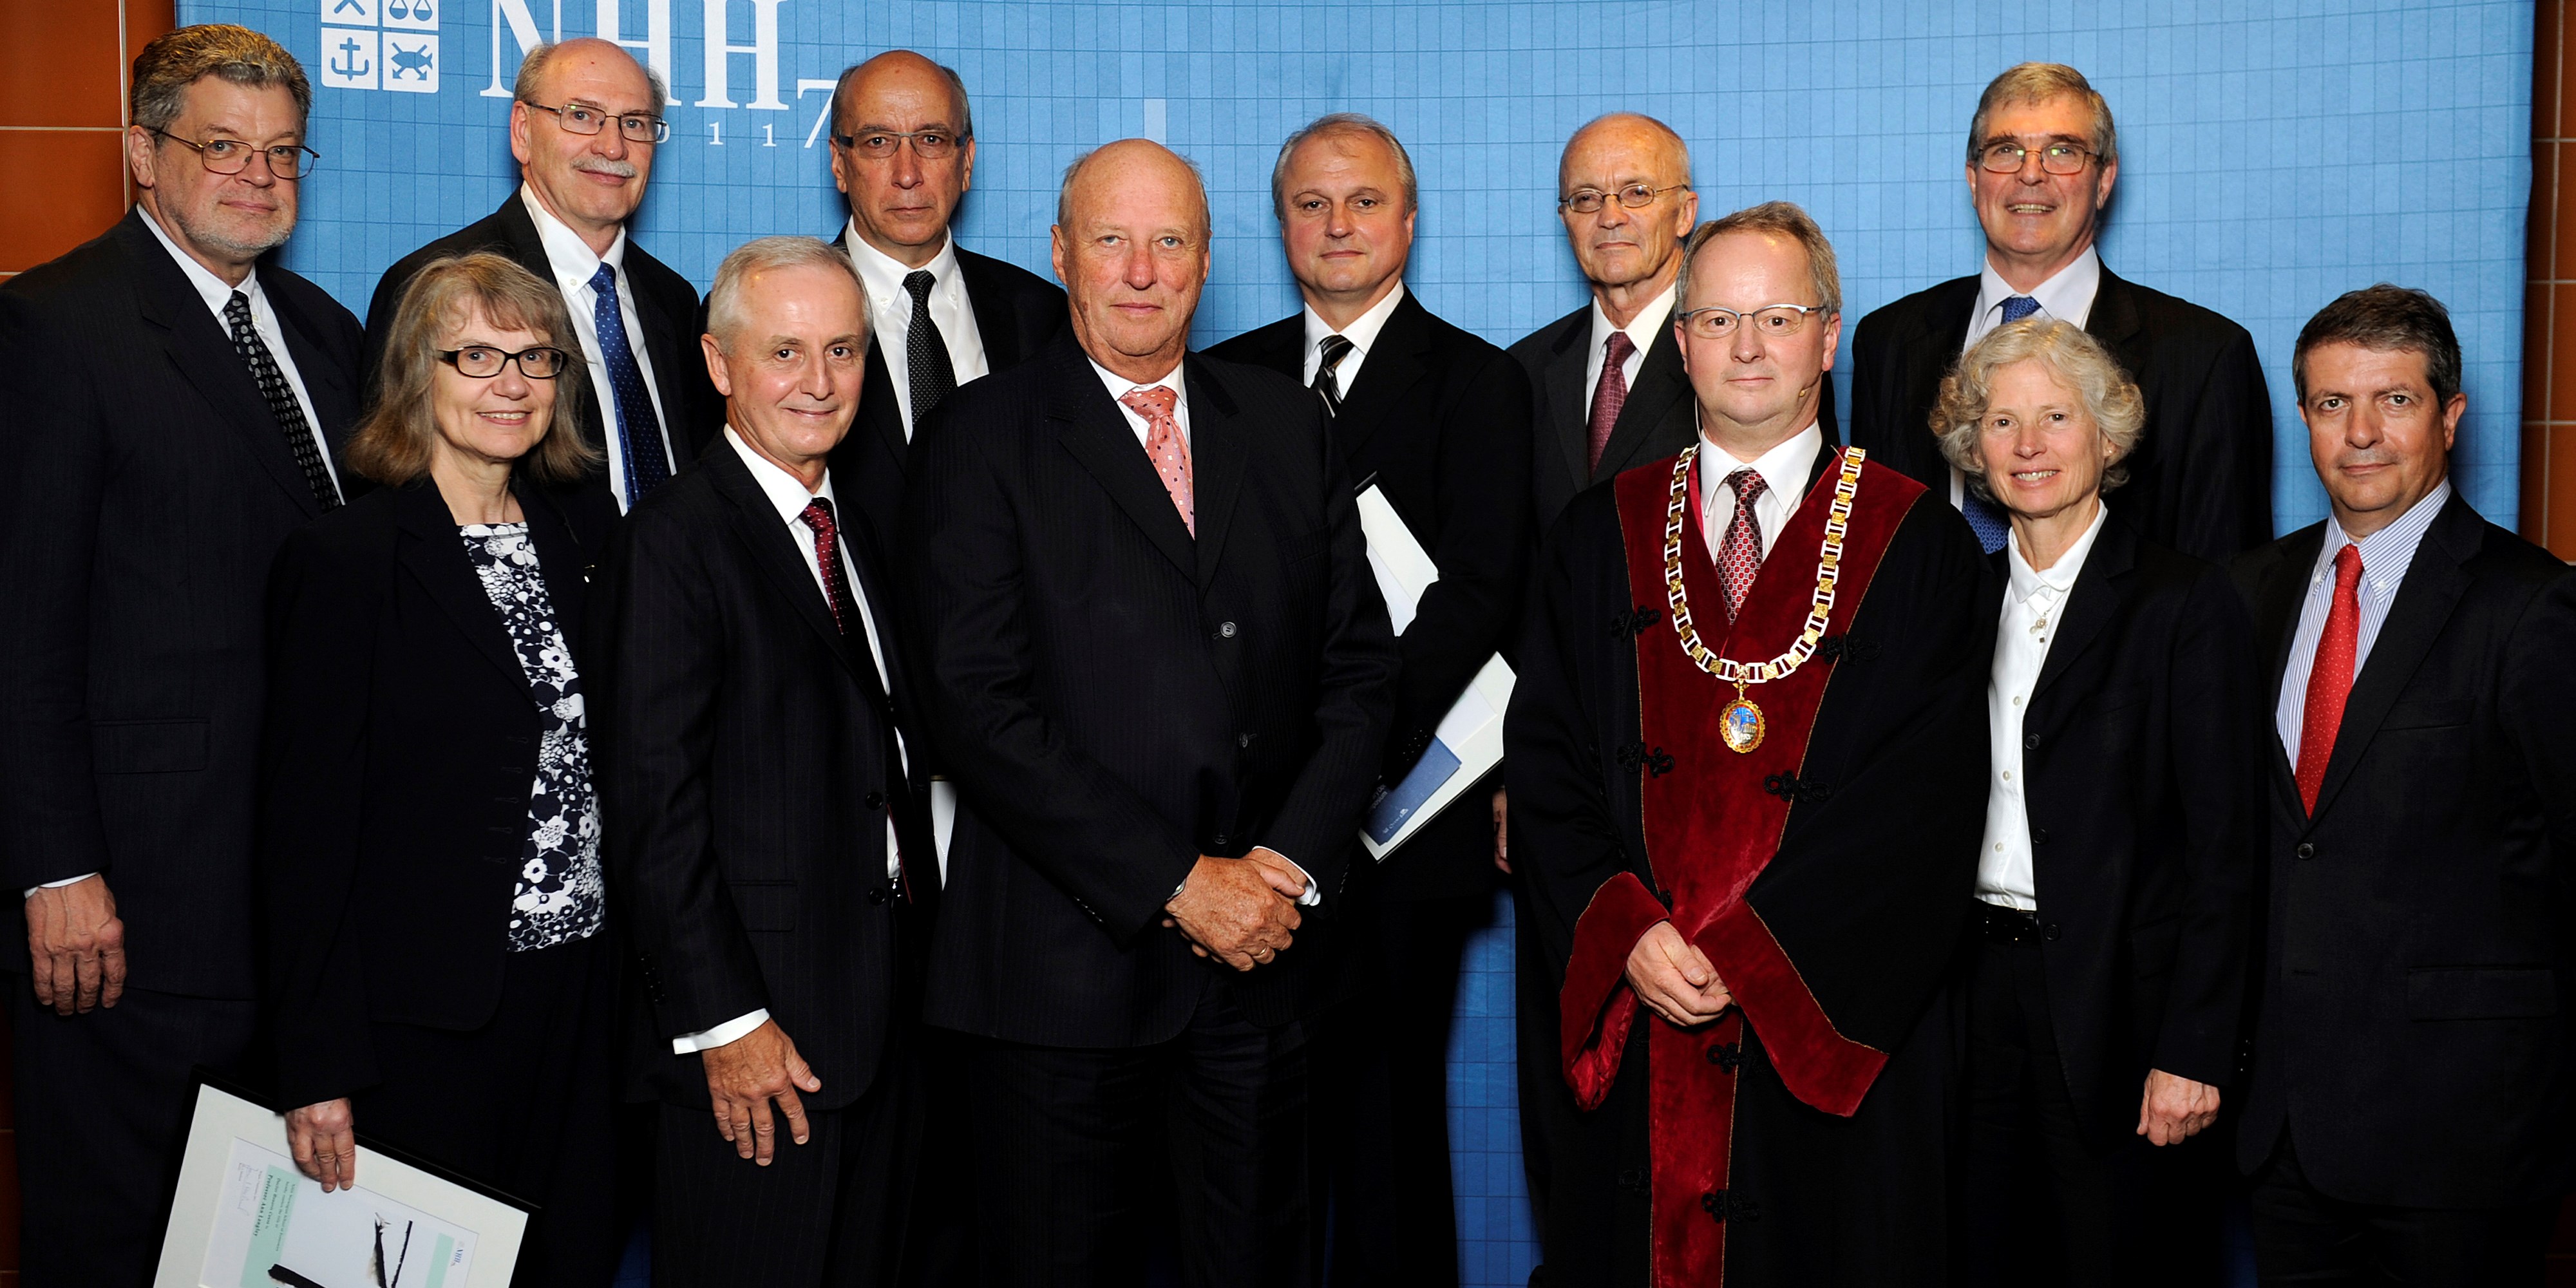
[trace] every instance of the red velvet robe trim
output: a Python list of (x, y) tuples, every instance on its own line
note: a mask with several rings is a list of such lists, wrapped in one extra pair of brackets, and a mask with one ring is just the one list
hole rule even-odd
[[(1669, 920), (1708, 955), (1737, 1002), (1718, 1022), (1690, 1032), (1650, 1021), (1648, 1055), (1654, 1284), (1661, 1288), (1722, 1283), (1726, 1222), (1759, 1217), (1727, 1188), (1742, 1023), (1751, 1023), (1788, 1090), (1808, 1105), (1845, 1116), (1853, 1113), (1886, 1060), (1886, 1054), (1840, 1036), (1745, 893), (1776, 852), (1790, 802), (1765, 786), (1798, 771), (1833, 664), (1821, 657), (1747, 692), (1766, 715), (1765, 741), (1748, 755), (1729, 751), (1718, 734), (1718, 714), (1735, 693), (1683, 653), (1666, 604), (1661, 551), (1670, 480), (1670, 464), (1625, 472), (1615, 485), (1634, 602), (1662, 611), (1637, 640), (1642, 744), (1639, 767), (1648, 863), (1661, 897), (1627, 872), (1605, 883), (1579, 921), (1561, 1000), (1565, 1073), (1581, 1104), (1596, 1107), (1614, 1082), (1639, 1003), (1623, 981), (1627, 953), (1655, 921)], [(1693, 503), (1682, 542), (1685, 585), (1702, 639), (1727, 656), (1749, 661), (1777, 655), (1795, 639), (1805, 620), (1840, 461), (1834, 459), (1779, 536), (1732, 629)], [(1844, 546), (1828, 636), (1846, 630), (1902, 518), (1924, 489), (1892, 471), (1865, 465)]]

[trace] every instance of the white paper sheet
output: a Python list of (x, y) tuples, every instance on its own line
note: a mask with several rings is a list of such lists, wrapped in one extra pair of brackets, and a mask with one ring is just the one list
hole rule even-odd
[[(1372, 857), (1382, 862), (1433, 817), (1485, 777), (1502, 759), (1502, 713), (1507, 707), (1514, 679), (1510, 666), (1498, 655), (1490, 658), (1436, 728), (1434, 742), (1401, 783), (1382, 788), (1363, 821), (1361, 839)], [(1356, 501), (1367, 540), (1369, 562), (1398, 633), (1413, 620), (1421, 596), (1438, 578), (1438, 569), (1376, 485), (1361, 491)]]

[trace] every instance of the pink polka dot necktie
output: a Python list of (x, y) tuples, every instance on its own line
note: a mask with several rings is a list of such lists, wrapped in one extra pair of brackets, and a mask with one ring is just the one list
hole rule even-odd
[(1735, 495), (1734, 512), (1716, 556), (1726, 598), (1729, 623), (1736, 619), (1763, 562), (1760, 521), (1753, 507), (1767, 485), (1755, 469), (1745, 468), (1732, 472), (1725, 481)]
[(1177, 404), (1177, 393), (1167, 386), (1138, 387), (1120, 396), (1119, 401), (1147, 421), (1146, 451), (1186, 528), (1195, 537), (1192, 471), (1189, 447), (1179, 431), (1173, 412)]

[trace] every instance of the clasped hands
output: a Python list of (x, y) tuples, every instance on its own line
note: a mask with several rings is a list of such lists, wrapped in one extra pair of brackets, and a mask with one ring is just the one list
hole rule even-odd
[(1669, 1023), (1686, 1030), (1716, 1019), (1734, 1002), (1705, 953), (1685, 939), (1668, 920), (1653, 924), (1632, 946), (1625, 968), (1625, 978), (1640, 1000)]
[(1166, 903), (1162, 925), (1179, 929), (1199, 957), (1213, 957), (1236, 970), (1247, 972), (1276, 960), (1293, 942), (1293, 933), (1302, 923), (1297, 901), (1306, 893), (1305, 877), (1284, 857), (1266, 848), (1257, 848), (1240, 860), (1200, 855), (1181, 889)]

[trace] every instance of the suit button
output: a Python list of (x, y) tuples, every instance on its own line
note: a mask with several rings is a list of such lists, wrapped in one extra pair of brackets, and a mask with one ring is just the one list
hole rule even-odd
[(2055, 923), (2048, 923), (2043, 930), (2043, 936), (2045, 940), (2053, 942), (2061, 939), (2061, 927)]
[(2033, 828), (2032, 833), (2032, 844), (2037, 845), (2045, 845), (2048, 840), (2048, 834), (2045, 828)]
[(869, 889), (866, 898), (871, 905), (881, 905), (885, 903), (888, 895), (887, 890), (883, 887)]
[(1213, 835), (1211, 840), (1214, 847), (1222, 848), (1227, 844), (1229, 839), (1227, 834), (1219, 833)]
[(1248, 748), (1252, 741), (1252, 734), (1248, 733), (1238, 733), (1237, 743), (1239, 748)]
[(2314, 846), (2310, 843), (2302, 842), (2295, 847), (2294, 853), (2296, 858), (2304, 860), (2311, 859), (2315, 856)]
[(2023, 743), (2026, 750), (2036, 749), (2040, 743), (2040, 736), (2034, 733), (2025, 736)]
[(877, 810), (883, 808), (885, 802), (885, 798), (882, 792), (871, 791), (866, 794), (862, 801), (869, 810)]
[(1221, 623), (1217, 632), (1221, 638), (1231, 639), (1235, 637), (1238, 629), (1236, 623), (1230, 620)]

